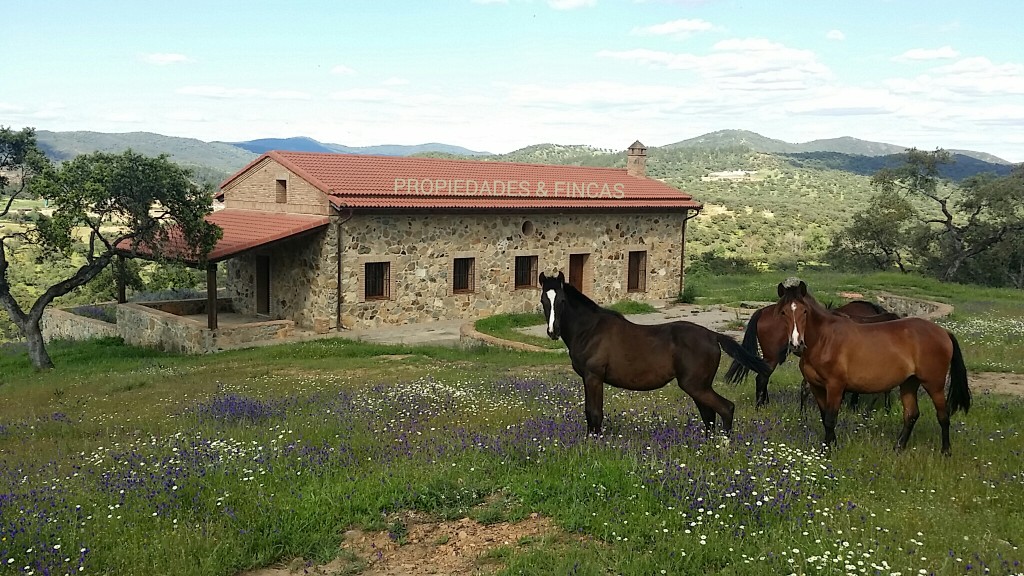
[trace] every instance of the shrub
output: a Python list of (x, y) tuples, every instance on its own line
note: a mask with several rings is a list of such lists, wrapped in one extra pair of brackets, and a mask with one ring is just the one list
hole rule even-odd
[(84, 305), (69, 309), (69, 311), (77, 315), (98, 320), (116, 325), (116, 308), (112, 305)]
[(692, 304), (696, 302), (696, 298), (700, 295), (696, 282), (690, 281), (686, 282), (683, 290), (676, 296), (676, 302), (679, 303)]

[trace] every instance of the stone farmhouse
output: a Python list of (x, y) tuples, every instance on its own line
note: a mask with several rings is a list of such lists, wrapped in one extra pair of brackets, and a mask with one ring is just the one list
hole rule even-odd
[[(208, 352), (242, 342), (278, 337), (296, 328), (326, 333), (347, 328), (365, 329), (390, 324), (478, 318), (497, 313), (531, 312), (539, 309), (538, 274), (564, 272), (568, 280), (599, 303), (610, 304), (623, 299), (643, 301), (676, 297), (684, 288), (684, 253), (687, 221), (698, 213), (702, 205), (686, 193), (646, 175), (646, 148), (637, 141), (628, 150), (626, 169), (622, 169), (410, 157), (396, 157), (276, 151), (265, 153), (222, 183), (218, 197), (225, 206), (206, 218), (223, 229), (223, 237), (207, 257), (208, 299), (173, 303), (123, 303), (117, 307), (117, 330), (129, 343), (185, 352)], [(253, 319), (247, 326), (218, 327), (218, 310)], [(226, 264), (226, 285), (217, 289), (218, 266)], [(198, 313), (208, 317), (206, 328), (195, 320)], [(123, 256), (144, 256), (122, 246)]]
[(393, 157), (272, 151), (264, 154), (222, 183), (220, 193), (225, 207), (208, 218), (223, 228), (224, 237), (209, 258), (212, 263), (227, 260), (227, 290), (236, 312), (293, 320), (296, 325), (322, 332), (337, 329), (448, 319), (472, 319), (495, 313), (536, 311), (538, 273), (563, 271), (570, 281), (601, 304), (628, 298), (638, 300), (672, 298), (682, 290), (686, 221), (702, 207), (692, 197), (660, 181), (645, 177), (646, 148), (637, 141), (629, 148), (626, 169), (599, 168), (408, 157)]

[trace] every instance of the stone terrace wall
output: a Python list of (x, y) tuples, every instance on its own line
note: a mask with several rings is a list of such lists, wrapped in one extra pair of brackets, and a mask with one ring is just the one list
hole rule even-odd
[(875, 296), (880, 306), (903, 317), (920, 317), (930, 319), (940, 318), (953, 313), (953, 307), (947, 304), (882, 293)]
[(54, 340), (71, 340), (76, 341), (107, 337), (115, 337), (119, 335), (117, 325), (99, 320), (78, 315), (68, 311), (56, 308), (47, 308), (41, 318), (40, 327), (43, 335), (44, 341), (48, 342)]
[(169, 352), (189, 354), (200, 354), (213, 350), (213, 339), (211, 331), (203, 325), (195, 321), (137, 303), (126, 303), (117, 307), (117, 321), (118, 329), (126, 344), (160, 349)]
[[(268, 342), (281, 339), (291, 335), (294, 329), (294, 322), (289, 320), (277, 320), (230, 326), (221, 326), (215, 331), (211, 331), (206, 325), (205, 321), (201, 322), (153, 307), (157, 304), (166, 309), (180, 310), (190, 314), (203, 313), (206, 300), (187, 300), (144, 304), (131, 303), (119, 305), (117, 311), (117, 328), (126, 344), (157, 348), (165, 351), (186, 354), (204, 354), (257, 342)], [(230, 299), (218, 299), (219, 310), (230, 311)]]

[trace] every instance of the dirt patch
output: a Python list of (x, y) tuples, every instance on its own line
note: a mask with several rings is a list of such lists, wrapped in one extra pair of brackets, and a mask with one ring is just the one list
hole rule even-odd
[(417, 576), (434, 575), (473, 576), (493, 573), (502, 567), (500, 556), (485, 554), (501, 547), (524, 547), (541, 537), (558, 533), (550, 519), (534, 514), (520, 522), (508, 523), (482, 524), (469, 518), (451, 521), (437, 521), (421, 513), (405, 512), (396, 516), (390, 523), (400, 528), (401, 534), (386, 531), (372, 532), (355, 529), (346, 532), (341, 546), (343, 553), (336, 559), (325, 565), (314, 565), (301, 559), (296, 559), (286, 565), (243, 573), (238, 576), (273, 576), (358, 574), (362, 576)]
[(968, 378), (969, 385), (972, 391), (976, 393), (987, 392), (1024, 397), (1024, 375), (1012, 373), (979, 372), (977, 373), (971, 373)]

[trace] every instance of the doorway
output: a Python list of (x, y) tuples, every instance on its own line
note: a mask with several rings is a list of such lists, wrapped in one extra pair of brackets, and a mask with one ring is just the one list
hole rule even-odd
[(583, 293), (589, 292), (585, 286), (587, 264), (590, 254), (570, 254), (569, 265), (569, 283)]

